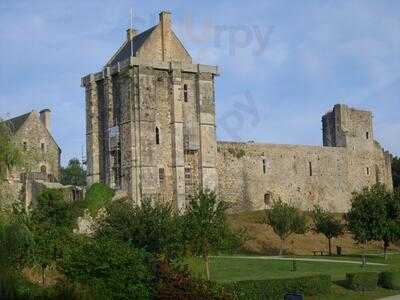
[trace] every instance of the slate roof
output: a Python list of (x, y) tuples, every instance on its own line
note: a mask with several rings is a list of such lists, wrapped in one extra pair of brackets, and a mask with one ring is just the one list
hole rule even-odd
[(15, 133), (19, 130), (28, 118), (29, 116), (32, 112), (30, 112), (19, 116), (15, 117), (11, 119), (5, 120), (6, 124), (7, 122), (12, 132)]
[(121, 62), (127, 59), (131, 56), (131, 44), (132, 46), (132, 50), (133, 56), (136, 56), (136, 54), (141, 47), (147, 39), (156, 28), (159, 25), (156, 25), (139, 34), (134, 37), (133, 36), (132, 42), (126, 41), (124, 43), (116, 53), (109, 61), (107, 64), (107, 66), (113, 65), (117, 63), (117, 62)]

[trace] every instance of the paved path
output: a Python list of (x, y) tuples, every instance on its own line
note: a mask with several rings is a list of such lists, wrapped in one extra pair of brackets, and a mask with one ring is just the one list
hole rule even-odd
[[(270, 256), (213, 256), (216, 258), (220, 258), (239, 259), (252, 259), (273, 260), (289, 260), (289, 261), (293, 260), (297, 261), (316, 262), (338, 263), (356, 264), (360, 265), (363, 263), (360, 261), (340, 260), (328, 259), (324, 259), (302, 258), (292, 258), (288, 257)], [(367, 262), (367, 265), (376, 266), (385, 266), (388, 264), (377, 263)]]

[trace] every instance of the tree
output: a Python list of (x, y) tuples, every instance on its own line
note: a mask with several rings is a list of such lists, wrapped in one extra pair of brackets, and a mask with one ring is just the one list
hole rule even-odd
[(217, 251), (225, 249), (228, 247), (231, 241), (236, 239), (236, 235), (231, 230), (228, 225), (225, 214), (228, 207), (227, 203), (218, 198), (214, 192), (200, 189), (190, 198), (185, 217), (185, 228), (187, 231), (187, 238), (192, 250), (203, 257), (204, 261), (207, 279), (210, 279), (210, 274), (209, 255)]
[(393, 157), (392, 164), (393, 186), (394, 185), (395, 188), (400, 188), (400, 157)]
[(74, 283), (78, 283), (89, 287), (93, 294), (91, 296), (96, 299), (151, 299), (150, 291), (152, 275), (150, 266), (149, 255), (143, 250), (134, 248), (118, 240), (91, 238), (82, 236), (78, 236), (74, 241), (68, 244), (64, 252), (63, 258), (60, 262), (60, 268), (68, 280)]
[(98, 237), (105, 237), (119, 240), (127, 243), (136, 248), (142, 248), (146, 251), (153, 254), (159, 258), (172, 259), (176, 258), (183, 253), (185, 247), (182, 230), (182, 219), (176, 212), (171, 204), (156, 202), (153, 205), (150, 199), (144, 199), (141, 205), (134, 205), (123, 198), (122, 200), (112, 202), (106, 207), (107, 215), (100, 223), (96, 235)]
[(0, 179), (5, 179), (7, 172), (12, 168), (23, 164), (23, 155), (21, 150), (13, 138), (11, 130), (6, 122), (0, 120)]
[(399, 239), (400, 231), (400, 202), (399, 197), (386, 190), (385, 186), (379, 184), (369, 188), (365, 188), (360, 192), (354, 193), (351, 202), (351, 208), (347, 215), (348, 228), (353, 234), (355, 239), (360, 243), (366, 243), (369, 241), (383, 241), (385, 254), (390, 243)]
[(315, 232), (319, 233), (324, 234), (328, 241), (329, 251), (329, 255), (332, 255), (331, 246), (331, 239), (336, 238), (340, 236), (344, 233), (345, 226), (331, 214), (327, 211), (323, 210), (320, 206), (315, 206), (313, 212), (313, 216), (314, 228)]
[(271, 226), (276, 235), (278, 235), (281, 240), (281, 245), (279, 255), (282, 255), (286, 239), (291, 235), (295, 233), (298, 234), (303, 234), (307, 232), (307, 223), (305, 215), (292, 205), (287, 203), (285, 203), (281, 200), (278, 200), (273, 203), (271, 210), (266, 210), (266, 223)]
[(86, 186), (86, 172), (83, 168), (80, 162), (77, 158), (72, 158), (69, 162), (67, 167), (61, 169), (61, 183), (64, 185), (85, 186)]

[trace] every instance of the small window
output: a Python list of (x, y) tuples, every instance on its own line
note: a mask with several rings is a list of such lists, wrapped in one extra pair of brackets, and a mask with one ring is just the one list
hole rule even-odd
[(366, 174), (369, 175), (370, 175), (370, 169), (368, 166), (366, 169)]
[(157, 126), (155, 130), (156, 136), (156, 144), (159, 145), (160, 143), (160, 134), (159, 129)]
[(264, 158), (262, 162), (263, 164), (263, 174), (266, 174), (266, 161)]
[(369, 132), (366, 132), (366, 139), (369, 140)]
[(310, 176), (313, 176), (312, 162), (309, 162), (309, 172)]
[(27, 142), (23, 142), (23, 150), (26, 151), (27, 151)]
[(184, 102), (188, 102), (188, 89), (187, 84), (184, 84)]
[(41, 150), (44, 151), (45, 151), (45, 143), (42, 142), (41, 145)]
[(159, 180), (160, 184), (163, 184), (165, 180), (165, 173), (164, 168), (159, 168)]
[(46, 174), (47, 173), (47, 169), (45, 165), (42, 165), (41, 168), (41, 173)]
[(269, 206), (271, 203), (271, 195), (270, 193), (266, 193), (265, 195), (264, 193), (264, 200), (265, 206)]

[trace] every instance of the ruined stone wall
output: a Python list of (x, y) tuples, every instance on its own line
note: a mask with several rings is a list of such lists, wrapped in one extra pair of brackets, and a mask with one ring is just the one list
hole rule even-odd
[(392, 186), (387, 155), (376, 143), (373, 151), (355, 150), (339, 147), (321, 147), (289, 145), (257, 144), (233, 143), (219, 142), (217, 163), (219, 184), (219, 194), (228, 201), (232, 203), (234, 211), (256, 210), (262, 209), (271, 204), (273, 199), (280, 198), (284, 201), (292, 202), (302, 209), (309, 209), (316, 203), (332, 211), (343, 212), (348, 210), (352, 192), (361, 190), (364, 186), (370, 186), (378, 182), (383, 183), (390, 187)]

